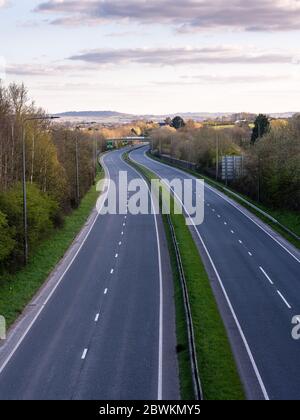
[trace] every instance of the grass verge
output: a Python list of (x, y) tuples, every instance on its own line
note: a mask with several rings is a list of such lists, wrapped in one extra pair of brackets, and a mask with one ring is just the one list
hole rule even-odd
[[(50, 237), (43, 241), (31, 257), (27, 267), (14, 274), (0, 275), (0, 314), (6, 318), (7, 326), (11, 326), (45, 281), (54, 268), (64, 255), (81, 229), (91, 213), (99, 195), (94, 184), (82, 200), (80, 206), (70, 215), (66, 217), (64, 225), (61, 229), (53, 231)], [(100, 169), (96, 179), (97, 182), (104, 177), (104, 171)]]
[[(213, 294), (208, 276), (190, 231), (186, 225), (184, 216), (172, 213), (171, 218), (179, 245), (183, 265), (187, 283), (194, 327), (198, 362), (204, 396), (205, 400), (244, 400), (245, 396), (226, 331)], [(193, 395), (193, 389), (189, 356), (186, 323), (182, 293), (173, 244), (166, 218), (164, 220), (174, 276), (176, 313), (177, 341), (178, 357), (180, 373), (181, 393), (183, 399), (191, 399)], [(142, 173), (145, 178), (149, 181), (157, 176), (143, 167), (132, 162), (127, 155), (127, 160)]]
[[(246, 196), (239, 193), (233, 190), (232, 191), (235, 195), (231, 194), (229, 187), (225, 187), (222, 183), (215, 181), (208, 177), (192, 170), (182, 168), (178, 165), (163, 161), (163, 160), (153, 156), (149, 153), (147, 153), (148, 157), (152, 159), (178, 169), (184, 172), (189, 173), (194, 176), (205, 180), (207, 184), (217, 189), (244, 207), (268, 225), (282, 236), (298, 249), (300, 249), (300, 241), (283, 229), (277, 224), (273, 222), (251, 206), (246, 204), (243, 200), (245, 200), (254, 205), (274, 218), (279, 222), (300, 237), (300, 214), (294, 212), (282, 210), (274, 210), (260, 204)], [(241, 198), (241, 201), (236, 196), (237, 193)]]

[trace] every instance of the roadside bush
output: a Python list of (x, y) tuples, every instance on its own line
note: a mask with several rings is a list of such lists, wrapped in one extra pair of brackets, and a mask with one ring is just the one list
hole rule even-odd
[(0, 265), (10, 256), (15, 246), (14, 233), (14, 229), (10, 227), (9, 226), (8, 224), (6, 215), (2, 212), (0, 210)]
[(239, 181), (238, 186), (239, 190), (244, 193), (255, 199), (259, 199), (260, 202), (275, 209), (286, 209), (300, 211), (300, 133), (291, 126), (281, 127), (273, 129), (256, 143), (246, 154), (245, 165), (245, 177)]
[[(27, 184), (27, 191), (28, 225), (28, 233), (29, 243), (32, 248), (54, 228), (54, 221), (57, 217), (58, 211), (58, 204), (46, 194), (40, 191), (38, 187), (34, 184)], [(15, 256), (18, 257), (22, 250), (24, 236), (23, 231), (23, 196), (21, 183), (19, 183), (6, 192), (0, 195), (0, 208), (7, 216), (8, 225), (16, 231), (16, 243)]]

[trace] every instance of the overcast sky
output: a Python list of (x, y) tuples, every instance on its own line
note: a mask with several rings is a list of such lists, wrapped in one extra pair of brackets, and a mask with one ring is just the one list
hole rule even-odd
[(49, 0), (0, 0), (0, 76), (7, 83), (11, 81), (24, 82), (37, 103), (51, 112), (71, 110), (113, 110), (135, 113), (150, 113), (247, 111), (256, 112), (300, 111), (300, 0), (125, 0)]

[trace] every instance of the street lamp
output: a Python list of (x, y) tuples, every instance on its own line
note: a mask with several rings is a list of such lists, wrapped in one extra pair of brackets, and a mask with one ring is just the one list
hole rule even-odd
[(97, 174), (97, 163), (98, 151), (98, 147), (96, 133), (99, 132), (99, 128), (98, 128), (94, 126), (98, 124), (97, 123), (96, 121), (92, 121), (90, 122), (86, 122), (83, 124), (89, 126), (89, 131), (91, 131), (94, 133), (93, 140), (93, 156), (94, 166), (95, 178)]
[[(99, 132), (99, 128), (91, 128), (93, 129), (89, 129), (94, 132), (93, 141), (93, 154), (94, 168), (95, 178), (97, 174), (97, 159), (98, 153), (97, 140), (96, 133)], [(92, 122), (91, 124), (93, 125), (97, 123)]]
[(28, 261), (28, 226), (27, 205), (27, 198), (26, 175), (26, 123), (30, 121), (47, 120), (52, 120), (57, 119), (60, 117), (44, 116), (39, 116), (41, 117), (35, 116), (37, 117), (28, 117), (22, 120), (22, 173), (23, 195), (23, 219), (24, 241), (24, 265), (27, 265)]
[(78, 139), (79, 136), (78, 133), (80, 131), (81, 127), (79, 126), (77, 126), (75, 130), (76, 130), (75, 135), (75, 151), (76, 169), (76, 196), (77, 206), (79, 206), (80, 200), (80, 193), (79, 174), (79, 160)]
[(216, 130), (216, 178), (217, 182), (219, 178), (219, 136), (217, 130), (218, 129), (214, 129)]

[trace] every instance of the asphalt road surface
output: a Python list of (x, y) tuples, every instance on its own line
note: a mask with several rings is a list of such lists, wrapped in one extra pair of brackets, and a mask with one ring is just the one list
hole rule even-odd
[[(176, 355), (175, 318), (172, 280), (164, 234), (160, 219), (150, 215), (128, 215), (102, 215), (98, 217), (87, 239), (51, 297), (17, 347), (12, 347), (9, 357), (0, 365), (0, 400), (26, 400), (132, 400), (179, 399), (178, 369)], [(105, 155), (104, 162), (112, 180), (116, 181), (120, 170), (128, 171), (129, 180), (138, 177), (137, 173), (121, 160), (122, 150)]]
[[(239, 369), (249, 398), (282, 399), (300, 399), (300, 340), (292, 339), (292, 318), (300, 313), (300, 259), (298, 251), (289, 247), (282, 241), (272, 234), (266, 226), (257, 224), (256, 220), (238, 206), (234, 206), (220, 193), (206, 185), (205, 190), (205, 217), (204, 224), (191, 228), (201, 253), (205, 256), (207, 267), (210, 267), (213, 288), (219, 304), (237, 360)], [(192, 178), (192, 176), (176, 169), (152, 160), (145, 155), (145, 148), (130, 153), (132, 158), (167, 180)]]

